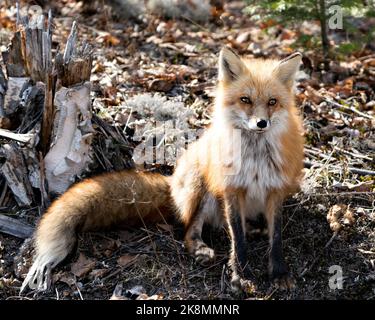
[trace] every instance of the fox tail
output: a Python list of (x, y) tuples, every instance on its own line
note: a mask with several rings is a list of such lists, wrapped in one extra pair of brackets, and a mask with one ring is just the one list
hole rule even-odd
[(90, 178), (76, 184), (69, 189), (59, 198), (53, 202), (41, 219), (34, 234), (33, 239), (35, 251), (35, 257), (32, 265), (21, 287), (20, 294), (27, 287), (41, 291), (47, 290), (51, 282), (51, 270), (64, 260), (74, 248), (76, 244), (78, 232), (101, 229), (121, 223), (127, 226), (148, 225), (153, 222), (162, 221), (172, 214), (172, 201), (170, 195), (169, 178), (159, 174), (143, 172), (127, 171), (109, 173)]

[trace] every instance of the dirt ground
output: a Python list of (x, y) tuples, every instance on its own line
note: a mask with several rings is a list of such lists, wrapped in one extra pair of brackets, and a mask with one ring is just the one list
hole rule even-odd
[[(371, 46), (364, 48), (361, 52), (334, 60), (330, 72), (319, 71), (321, 56), (314, 47), (292, 47), (290, 39), (308, 25), (295, 30), (277, 26), (266, 32), (262, 23), (252, 21), (242, 13), (243, 1), (231, 1), (226, 5), (221, 20), (217, 17), (201, 24), (186, 19), (170, 20), (146, 14), (143, 19), (114, 19), (108, 10), (88, 8), (75, 1), (65, 0), (54, 5), (55, 26), (54, 45), (65, 42), (74, 19), (78, 22), (80, 39), (86, 40), (95, 46), (95, 57), (92, 75), (93, 90), (92, 95), (93, 109), (100, 119), (117, 128), (124, 129), (126, 122), (121, 115), (128, 98), (138, 94), (156, 92), (170, 101), (183, 102), (185, 107), (195, 112), (193, 128), (202, 128), (210, 122), (209, 112), (215, 83), (217, 54), (224, 44), (230, 45), (242, 54), (251, 56), (282, 57), (297, 49), (304, 54), (304, 67), (297, 85), (297, 101), (304, 118), (306, 145), (306, 161), (324, 164), (306, 169), (303, 190), (284, 204), (284, 249), (286, 258), (297, 281), (297, 288), (292, 292), (283, 292), (270, 287), (267, 274), (267, 238), (260, 234), (249, 235), (249, 264), (256, 280), (257, 291), (241, 298), (256, 299), (375, 299), (375, 194), (374, 176), (351, 172), (349, 167), (375, 171), (374, 152), (374, 122), (375, 77), (375, 52)], [(227, 266), (229, 242), (226, 230), (204, 230), (204, 238), (215, 250), (218, 260), (210, 267), (197, 266), (184, 249), (182, 227), (176, 221), (145, 228), (97, 232), (80, 235), (77, 252), (68, 262), (54, 270), (54, 288), (45, 294), (29, 291), (21, 297), (17, 293), (30, 260), (17, 256), (24, 241), (0, 233), (0, 299), (110, 299), (116, 293), (131, 299), (139, 296), (163, 299), (234, 299), (229, 289)], [(117, 158), (130, 157), (121, 145), (103, 143), (98, 132), (97, 153), (89, 175), (128, 167), (128, 161)], [(19, 209), (11, 200), (0, 205), (0, 213), (6, 213), (34, 225), (39, 217), (38, 207)], [(15, 16), (0, 4), (0, 49), (4, 49), (11, 36)], [(341, 217), (335, 222), (340, 225), (338, 231), (327, 222), (327, 215), (334, 205), (342, 205), (350, 214), (350, 218)], [(336, 274), (329, 271), (333, 265), (342, 268), (343, 289), (330, 289), (330, 278)], [(337, 108), (331, 101), (347, 106), (355, 100), (362, 115), (345, 108)], [(102, 164), (99, 146), (112, 165)], [(157, 168), (166, 172), (168, 168)]]

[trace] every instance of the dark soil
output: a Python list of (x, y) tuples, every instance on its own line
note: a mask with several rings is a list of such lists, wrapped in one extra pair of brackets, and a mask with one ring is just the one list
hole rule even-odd
[[(249, 236), (249, 261), (258, 290), (242, 298), (257, 299), (375, 299), (375, 201), (373, 177), (350, 173), (346, 168), (350, 165), (374, 171), (373, 150), (369, 144), (375, 138), (373, 122), (347, 110), (340, 110), (333, 114), (334, 108), (311, 94), (311, 87), (330, 98), (342, 93), (342, 81), (351, 77), (362, 84), (362, 88), (353, 87), (342, 100), (367, 96), (360, 107), (363, 112), (373, 112), (364, 106), (374, 98), (375, 80), (364, 64), (365, 71), (350, 71), (351, 75), (345, 76), (341, 69), (323, 77), (315, 67), (310, 78), (299, 81), (298, 102), (305, 119), (306, 139), (307, 159), (328, 164), (322, 168), (306, 169), (304, 190), (286, 203), (284, 209), (284, 247), (286, 258), (297, 281), (297, 286), (294, 292), (283, 292), (270, 287), (267, 272), (267, 237), (256, 235)], [(242, 13), (243, 1), (231, 1), (225, 8), (227, 15), (224, 22), (216, 19), (201, 25), (184, 20), (175, 21), (149, 16), (144, 21), (128, 20), (113, 20), (104, 9), (88, 13), (74, 5), (75, 1), (67, 0), (54, 5), (55, 29), (54, 44), (65, 43), (73, 18), (79, 22), (79, 37), (95, 45), (95, 58), (93, 74), (93, 110), (111, 125), (124, 126), (114, 120), (127, 95), (152, 91), (150, 83), (156, 78), (137, 73), (145, 66), (161, 70), (162, 74), (173, 73), (169, 66), (188, 66), (199, 70), (174, 81), (162, 94), (172, 99), (181, 98), (187, 107), (194, 109), (198, 115), (197, 128), (209, 123), (207, 115), (213, 100), (212, 89), (215, 83), (217, 54), (223, 44), (233, 45), (240, 53), (252, 56), (285, 57), (291, 49), (287, 41), (280, 38), (280, 30), (262, 34), (260, 25), (251, 21)], [(54, 286), (51, 291), (42, 293), (28, 292), (20, 298), (19, 289), (29, 262), (26, 256), (15, 259), (24, 241), (0, 233), (0, 299), (110, 299), (117, 285), (122, 284), (124, 294), (136, 286), (142, 286), (141, 291), (149, 296), (156, 295), (164, 299), (235, 299), (229, 289), (227, 263), (229, 244), (227, 231), (205, 229), (204, 238), (215, 250), (217, 259), (213, 266), (204, 268), (195, 264), (184, 248), (182, 227), (177, 223), (137, 229), (80, 234), (77, 252), (72, 260), (54, 270)], [(354, 224), (346, 225), (335, 235), (327, 222), (326, 214), (334, 204), (349, 204), (355, 218)], [(34, 225), (38, 219), (38, 210), (30, 210), (21, 216), (11, 199), (7, 205), (0, 205), (0, 213), (13, 212), (22, 220)], [(342, 267), (343, 289), (330, 290), (330, 266)], [(316, 48), (302, 47), (304, 59), (317, 66), (321, 55)], [(87, 272), (79, 276), (73, 274), (71, 270), (80, 255), (89, 265)], [(369, 156), (371, 161), (335, 151), (330, 143), (339, 140), (339, 148)], [(362, 57), (375, 53), (365, 48), (360, 54), (346, 57), (348, 65), (352, 65)], [(12, 34), (10, 26), (0, 31), (0, 46), (6, 44)], [(261, 55), (249, 47), (249, 43), (257, 41), (256, 31), (260, 31), (264, 39), (259, 41)], [(97, 163), (90, 174), (126, 167), (122, 164), (106, 168)], [(235, 41), (240, 34), (251, 31), (251, 41), (241, 42)], [(364, 189), (342, 186), (346, 183), (359, 186), (367, 181), (371, 183)], [(322, 159), (318, 153), (335, 156), (330, 160)], [(162, 43), (170, 43), (170, 46), (161, 46), (155, 37), (159, 37)], [(162, 33), (155, 30), (165, 22)], [(104, 41), (100, 31), (108, 32)], [(294, 31), (284, 28), (283, 34)], [(194, 46), (193, 55), (189, 46)], [(1, 191), (4, 181), (0, 180)]]

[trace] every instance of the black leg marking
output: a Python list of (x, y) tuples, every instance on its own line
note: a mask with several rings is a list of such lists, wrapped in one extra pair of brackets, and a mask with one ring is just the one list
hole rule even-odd
[(238, 268), (238, 272), (242, 275), (246, 268), (247, 262), (247, 248), (246, 241), (243, 230), (242, 225), (241, 217), (239, 211), (233, 210), (230, 214), (228, 218), (228, 223), (231, 229), (232, 239), (232, 251), (231, 262), (232, 268)]
[(236, 292), (242, 292), (240, 291), (250, 292), (254, 291), (254, 286), (252, 282), (246, 279), (250, 278), (250, 273), (249, 269), (247, 265), (247, 247), (246, 238), (243, 230), (239, 204), (237, 198), (234, 197), (229, 200), (227, 200), (226, 205), (228, 225), (230, 230), (232, 246), (232, 250), (230, 260), (230, 266), (232, 270), (232, 278), (231, 280), (232, 290)]
[(282, 214), (277, 214), (274, 219), (274, 225), (272, 237), (271, 241), (270, 260), (270, 273), (271, 279), (277, 287), (279, 287), (282, 289), (290, 289), (294, 288), (295, 284), (294, 279), (290, 276), (288, 267), (284, 259), (282, 247)]

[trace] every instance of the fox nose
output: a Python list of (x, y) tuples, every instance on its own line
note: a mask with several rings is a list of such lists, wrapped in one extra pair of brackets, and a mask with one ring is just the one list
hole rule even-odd
[(257, 123), (257, 127), (262, 129), (267, 127), (267, 121), (263, 119), (259, 120)]

